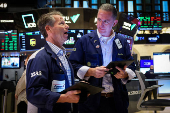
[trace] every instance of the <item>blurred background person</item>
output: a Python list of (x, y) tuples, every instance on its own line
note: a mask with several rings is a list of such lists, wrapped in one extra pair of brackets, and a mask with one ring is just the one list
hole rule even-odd
[[(17, 101), (17, 113), (27, 113), (27, 106), (26, 91), (26, 68), (23, 73), (16, 86), (15, 97)], [(24, 64), (26, 67), (27, 63), (27, 62), (29, 58), (31, 55), (30, 56), (29, 54), (25, 60)]]
[[(154, 74), (154, 67), (152, 64), (150, 67), (150, 70), (145, 73), (145, 74), (146, 79), (156, 79), (154, 78), (158, 75)], [(156, 98), (157, 100), (157, 89), (153, 89), (155, 90), (150, 91), (148, 95), (148, 100), (152, 100), (151, 99), (152, 93), (155, 100)], [(155, 85), (157, 85), (156, 81), (148, 81), (148, 82), (150, 86)]]

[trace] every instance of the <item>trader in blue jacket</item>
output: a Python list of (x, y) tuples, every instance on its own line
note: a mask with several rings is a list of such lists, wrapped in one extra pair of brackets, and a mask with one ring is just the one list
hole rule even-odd
[(71, 103), (78, 103), (79, 101), (79, 95), (76, 95), (82, 92), (78, 90), (68, 91), (68, 92), (64, 94), (60, 94), (61, 91), (69, 87), (74, 84), (74, 75), (72, 67), (69, 61), (66, 56), (65, 50), (62, 45), (67, 40), (68, 34), (67, 34), (69, 26), (67, 25), (62, 17), (62, 13), (55, 11), (48, 13), (41, 16), (38, 21), (38, 26), (41, 33), (45, 38), (47, 43), (44, 46), (44, 47), (37, 51), (30, 57), (27, 65), (26, 76), (27, 81), (26, 88), (27, 97), (28, 101), (37, 107), (38, 107), (38, 113), (70, 113), (72, 110)]
[(76, 44), (74, 50), (71, 54), (69, 58), (75, 71), (76, 76), (80, 79), (86, 79), (90, 84), (106, 88), (100, 93), (94, 95), (90, 95), (84, 103), (79, 103), (78, 107), (79, 113), (128, 113), (128, 107), (129, 103), (127, 90), (125, 84), (135, 76), (134, 69), (135, 71), (135, 66), (133, 62), (130, 66), (124, 66), (124, 70), (118, 67), (115, 68), (120, 71), (116, 73), (112, 72), (110, 73), (112, 74), (106, 73), (110, 70), (105, 67), (112, 61), (132, 60), (132, 58), (129, 45), (124, 37), (120, 36), (114, 32), (112, 28), (117, 24), (118, 20), (116, 20), (117, 12), (115, 8), (110, 4), (102, 4), (99, 9), (97, 16), (97, 30), (95, 30), (91, 33), (85, 35), (80, 38)]

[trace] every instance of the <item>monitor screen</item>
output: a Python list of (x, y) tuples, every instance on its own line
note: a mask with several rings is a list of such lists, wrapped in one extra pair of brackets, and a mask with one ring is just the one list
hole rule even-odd
[(82, 37), (84, 35), (88, 33), (90, 33), (95, 30), (85, 29), (69, 29), (68, 32), (68, 40), (64, 42), (63, 46), (68, 49), (73, 48), (74, 48), (75, 45), (78, 39)]
[(1, 68), (9, 69), (13, 68), (11, 69), (16, 69), (20, 68), (20, 57), (18, 56), (13, 57), (15, 56), (11, 57), (13, 56), (9, 57), (2, 57), (1, 60)]
[(29, 32), (19, 33), (20, 43), (20, 51), (34, 51), (39, 49), (43, 47), (46, 41), (42, 34), (41, 35), (40, 31), (32, 31), (34, 32)]
[(140, 60), (140, 68), (150, 68), (151, 65), (153, 65), (153, 60)]
[(18, 37), (17, 30), (0, 30), (0, 51), (3, 52), (9, 52), (18, 51)]
[[(165, 43), (164, 39), (162, 39), (166, 36), (162, 34), (137, 34), (137, 35), (134, 40), (134, 44), (160, 44)], [(166, 39), (168, 39), (167, 36)], [(168, 40), (167, 41), (168, 43)]]
[(153, 53), (153, 59), (154, 69), (154, 73), (165, 74), (170, 74), (170, 53), (166, 53), (162, 52), (163, 53)]
[(82, 37), (85, 33), (84, 34), (85, 30), (83, 29), (79, 30), (81, 29), (69, 29), (68, 32), (68, 40), (64, 42), (63, 46), (66, 48), (74, 48), (74, 46), (77, 40)]
[(152, 17), (146, 16), (148, 17), (138, 17), (140, 20), (140, 30), (161, 30), (162, 28), (161, 17)]
[(144, 74), (151, 69), (149, 68), (140, 68), (140, 71)]
[(137, 33), (140, 23), (138, 19), (136, 18), (121, 12), (121, 13), (118, 14), (118, 21), (117, 26), (115, 31), (120, 33), (123, 34), (130, 36), (132, 36), (132, 37)]
[(95, 30), (87, 30), (87, 33), (90, 33)]
[(144, 34), (140, 34), (136, 35), (136, 36), (134, 40), (134, 44), (146, 44), (146, 36), (145, 38)]

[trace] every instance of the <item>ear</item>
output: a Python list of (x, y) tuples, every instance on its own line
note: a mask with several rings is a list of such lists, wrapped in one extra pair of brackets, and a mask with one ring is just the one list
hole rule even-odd
[(114, 20), (113, 28), (118, 22), (118, 20)]
[(47, 25), (45, 27), (46, 32), (50, 31), (50, 27), (51, 26)]

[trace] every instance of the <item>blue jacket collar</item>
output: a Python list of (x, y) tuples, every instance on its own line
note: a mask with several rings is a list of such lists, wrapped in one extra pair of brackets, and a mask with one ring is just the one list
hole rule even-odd
[(95, 30), (91, 33), (89, 33), (89, 37), (91, 38), (91, 42), (96, 49), (99, 54), (102, 54), (102, 51), (99, 38), (97, 34), (97, 30)]

